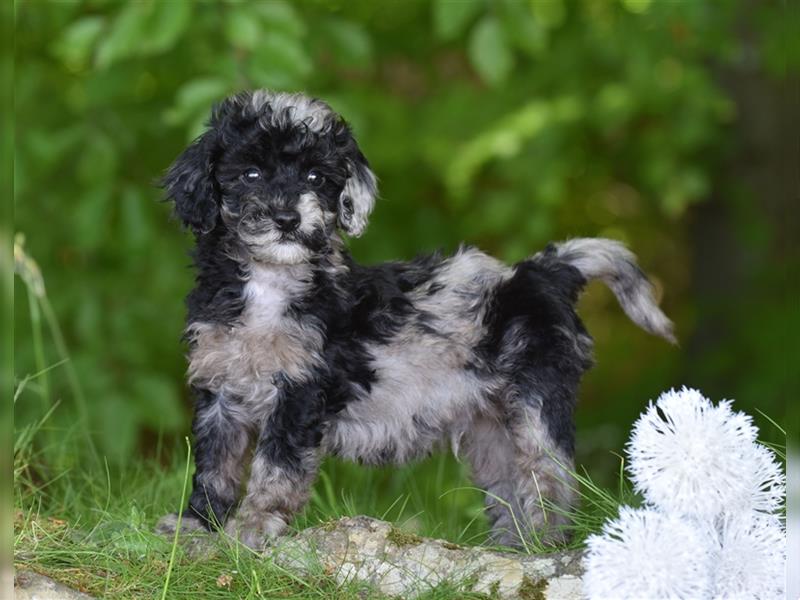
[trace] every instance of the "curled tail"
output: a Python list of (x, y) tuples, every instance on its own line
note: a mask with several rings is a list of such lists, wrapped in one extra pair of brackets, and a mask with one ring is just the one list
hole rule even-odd
[(587, 281), (600, 279), (611, 289), (624, 311), (631, 320), (645, 330), (661, 337), (672, 343), (677, 343), (673, 331), (673, 324), (659, 308), (654, 298), (652, 285), (646, 276), (638, 266), (634, 254), (618, 241), (600, 238), (578, 238), (549, 246), (544, 252), (536, 255), (533, 260), (554, 259), (569, 264), (577, 269)]

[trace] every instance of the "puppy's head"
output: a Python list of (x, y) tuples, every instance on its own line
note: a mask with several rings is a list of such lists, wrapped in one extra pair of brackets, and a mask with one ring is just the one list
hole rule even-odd
[(242, 246), (255, 260), (288, 265), (303, 262), (326, 249), (337, 227), (350, 236), (359, 236), (364, 230), (376, 196), (376, 179), (344, 120), (325, 103), (302, 95), (258, 91), (237, 94), (214, 108), (207, 131), (183, 152), (169, 169), (163, 181), (168, 197), (174, 200), (177, 216), (200, 237), (218, 228), (226, 228), (237, 236)]

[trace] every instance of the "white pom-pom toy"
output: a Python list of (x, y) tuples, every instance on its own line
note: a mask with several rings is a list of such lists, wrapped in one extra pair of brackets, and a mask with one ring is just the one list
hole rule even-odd
[(754, 467), (757, 430), (748, 415), (730, 410), (730, 401), (724, 401), (715, 406), (696, 390), (684, 388), (679, 391), (669, 391), (661, 395), (635, 423), (627, 450), (630, 460), (628, 467), (635, 490), (643, 495), (646, 501), (670, 512), (702, 518), (713, 518), (732, 505), (740, 506), (753, 492), (748, 478), (742, 476)]
[(710, 597), (712, 588), (711, 561), (714, 548), (712, 540), (692, 523), (679, 516), (667, 514), (651, 508), (632, 509), (623, 506), (617, 519), (607, 522), (600, 535), (592, 535), (587, 541), (585, 588), (591, 598), (634, 600), (660, 598), (689, 599)]
[(644, 497), (647, 506), (640, 509), (621, 507), (619, 517), (605, 524), (601, 533), (587, 539), (585, 590), (590, 598), (599, 600), (633, 598), (650, 600), (687, 598), (742, 599), (770, 599), (783, 597), (786, 562), (786, 533), (780, 517), (785, 502), (785, 477), (773, 451), (756, 442), (758, 431), (747, 414), (733, 411), (729, 400), (714, 404), (697, 390), (686, 388), (664, 392), (636, 421), (626, 450), (629, 457), (628, 470), (636, 491)]

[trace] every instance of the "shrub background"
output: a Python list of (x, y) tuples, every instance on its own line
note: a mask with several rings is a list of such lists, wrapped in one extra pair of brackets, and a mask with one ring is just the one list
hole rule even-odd
[[(715, 2), (514, 0), (181, 2), (87, 2), (20, 2), (17, 6), (15, 225), (41, 270), (85, 399), (88, 423), (82, 423), (66, 366), (56, 366), (23, 390), (14, 407), (20, 425), (41, 417), (51, 399), (60, 400), (49, 422), (50, 440), (85, 424), (112, 468), (180, 441), (188, 430), (190, 416), (180, 339), (184, 315), (182, 300), (193, 282), (188, 266), (189, 233), (182, 232), (154, 183), (186, 144), (201, 131), (212, 103), (241, 88), (304, 90), (327, 100), (350, 121), (380, 180), (381, 196), (366, 234), (351, 244), (355, 257), (366, 262), (405, 258), (440, 247), (451, 252), (462, 239), (509, 261), (518, 261), (551, 241), (572, 236), (608, 236), (628, 242), (655, 280), (666, 311), (676, 322), (681, 348), (675, 349), (633, 327), (606, 289), (594, 284), (581, 302), (581, 313), (596, 341), (597, 367), (585, 378), (579, 406), (578, 459), (597, 479), (612, 481), (619, 464), (611, 452), (620, 448), (637, 413), (666, 387), (694, 385), (714, 399), (735, 398), (739, 409), (767, 414), (781, 424), (797, 416), (798, 378), (789, 349), (799, 330), (796, 230), (797, 145), (787, 136), (798, 115), (787, 89), (800, 64), (798, 12), (781, 3), (721, 0)], [(59, 363), (61, 353), (46, 334), (39, 349), (24, 286), (17, 285), (15, 357), (17, 378)], [(329, 463), (327, 485), (346, 486), (350, 471)], [(759, 418), (764, 438), (779, 440), (778, 430)], [(388, 473), (380, 485), (397, 487), (396, 475)]]

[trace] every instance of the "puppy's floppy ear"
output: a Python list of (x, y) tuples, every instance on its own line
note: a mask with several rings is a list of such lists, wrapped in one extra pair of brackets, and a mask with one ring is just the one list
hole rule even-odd
[(219, 211), (219, 192), (213, 175), (215, 155), (217, 154), (217, 132), (213, 127), (197, 139), (174, 161), (161, 183), (167, 194), (167, 198), (175, 202), (175, 212), (180, 219), (197, 234), (207, 233), (214, 228)]
[(373, 208), (377, 193), (377, 180), (370, 168), (367, 160), (360, 150), (348, 126), (343, 120), (337, 124), (336, 132), (337, 146), (347, 162), (348, 176), (339, 199), (338, 224), (349, 236), (356, 237), (360, 236), (366, 227), (369, 215)]
[(222, 150), (222, 144), (225, 130), (230, 129), (236, 130), (236, 122), (242, 120), (244, 108), (249, 105), (252, 95), (248, 91), (227, 98), (213, 107), (207, 131), (190, 145), (174, 162), (163, 179), (162, 184), (167, 193), (167, 198), (175, 201), (175, 211), (179, 218), (197, 234), (209, 233), (214, 227), (219, 213), (220, 199), (220, 192), (214, 176), (215, 163)]

